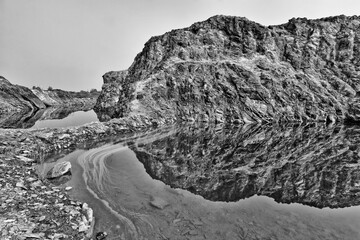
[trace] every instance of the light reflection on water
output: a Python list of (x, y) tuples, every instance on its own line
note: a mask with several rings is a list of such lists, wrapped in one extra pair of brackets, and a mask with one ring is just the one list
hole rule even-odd
[(90, 111), (78, 111), (70, 113), (69, 115), (62, 119), (48, 119), (36, 121), (35, 125), (33, 125), (30, 129), (51, 128), (59, 128), (66, 127), (79, 126), (87, 123), (94, 122), (98, 122), (98, 119), (96, 113), (92, 110), (88, 110)]
[[(58, 161), (68, 160), (72, 162), (73, 177), (66, 185), (74, 186), (70, 193), (74, 197), (82, 201), (88, 202), (95, 211), (96, 222), (95, 231), (107, 231), (110, 239), (350, 239), (360, 239), (360, 206), (345, 208), (331, 209), (327, 207), (320, 209), (295, 203), (289, 204), (280, 204), (265, 196), (253, 196), (242, 200), (231, 202), (211, 201), (182, 189), (170, 187), (163, 182), (172, 180), (171, 168), (180, 168), (177, 166), (164, 164), (175, 160), (169, 156), (181, 158), (186, 157), (191, 161), (195, 161), (192, 151), (199, 152), (195, 143), (186, 139), (189, 133), (180, 131), (158, 137), (152, 135), (126, 143), (122, 143), (95, 148), (87, 151), (79, 150)], [(263, 141), (267, 139), (267, 133), (261, 134), (255, 131), (247, 139), (247, 146), (254, 146), (255, 141)], [(297, 150), (290, 150), (296, 154), (301, 148), (308, 158), (311, 151), (305, 151), (304, 146), (315, 145), (311, 139), (307, 139), (302, 135), (305, 145), (297, 141)], [(325, 143), (333, 142), (336, 148), (335, 139), (344, 142), (337, 131), (323, 142), (316, 142), (325, 148)], [(169, 204), (163, 209), (155, 208), (149, 203), (155, 198), (159, 198)], [(224, 150), (223, 142), (213, 136), (217, 143), (211, 148), (211, 152), (215, 155), (214, 149)], [(150, 170), (153, 177), (165, 176), (162, 181), (155, 180), (146, 172)], [(182, 148), (177, 144), (186, 142), (190, 145)], [(297, 138), (293, 135), (286, 133), (289, 138)], [(204, 151), (199, 155), (207, 156), (203, 145)], [(201, 131), (200, 135), (206, 138), (206, 134)], [(276, 135), (272, 134), (270, 139), (276, 139)], [(190, 132), (190, 137), (194, 138), (194, 132)], [(188, 171), (197, 171), (196, 168)], [(226, 142), (227, 148), (230, 143)], [(146, 170), (143, 163), (147, 166)]]

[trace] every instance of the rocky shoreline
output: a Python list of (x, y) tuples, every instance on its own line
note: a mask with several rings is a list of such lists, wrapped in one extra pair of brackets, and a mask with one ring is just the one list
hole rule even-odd
[(1, 186), (0, 227), (2, 231), (0, 239), (90, 239), (93, 234), (92, 229), (94, 222), (92, 211), (86, 204), (72, 199), (67, 194), (65, 189), (53, 185), (47, 180), (38, 175), (35, 167), (48, 157), (59, 152), (71, 151), (75, 149), (106, 142), (113, 138), (126, 137), (137, 131), (146, 129), (151, 126), (152, 120), (142, 117), (134, 117), (126, 119), (118, 119), (103, 123), (91, 123), (78, 127), (55, 129), (28, 130), (24, 129), (1, 129), (0, 140), (0, 182)]

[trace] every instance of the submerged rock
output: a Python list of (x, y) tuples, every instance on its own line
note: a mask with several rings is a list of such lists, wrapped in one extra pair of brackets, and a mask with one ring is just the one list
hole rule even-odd
[(358, 73), (360, 68), (360, 17), (355, 16), (351, 17), (341, 16), (310, 20), (303, 18), (294, 18), (285, 24), (267, 27), (240, 17), (214, 16), (203, 22), (198, 22), (187, 28), (174, 30), (150, 39), (127, 71), (111, 72), (104, 75), (103, 89), (95, 108), (100, 120), (137, 115), (143, 115), (166, 122), (187, 121), (222, 122), (244, 123), (253, 122), (289, 122), (322, 121), (326, 122), (349, 121), (356, 122), (360, 120), (358, 110), (360, 91), (360, 77)]
[(159, 209), (163, 209), (169, 205), (169, 203), (163, 199), (159, 197), (155, 196), (153, 196), (151, 202), (150, 200), (150, 205), (154, 207)]

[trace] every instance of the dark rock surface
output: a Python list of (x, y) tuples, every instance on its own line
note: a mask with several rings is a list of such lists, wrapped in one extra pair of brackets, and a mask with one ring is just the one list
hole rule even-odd
[(153, 141), (130, 145), (137, 157), (144, 165), (147, 171), (153, 178), (158, 179), (175, 188), (183, 188), (212, 201), (235, 201), (257, 195), (264, 195), (274, 198), (277, 202), (290, 203), (300, 203), (320, 208), (327, 207), (333, 208), (360, 205), (360, 127), (328, 126), (323, 125), (291, 126), (266, 126), (252, 125), (239, 128), (224, 128), (206, 127), (202, 128), (194, 126), (181, 128), (174, 133)]
[(121, 71), (117, 72), (110, 72), (106, 73), (103, 77), (103, 84), (101, 93), (97, 99), (94, 109), (97, 113), (99, 119), (104, 120), (108, 120), (112, 118), (122, 117), (122, 106), (126, 106), (124, 103), (126, 100), (125, 96), (120, 96), (123, 92), (123, 86), (125, 86), (125, 78), (127, 74), (127, 71)]
[(34, 94), (33, 94), (31, 90), (25, 87), (11, 84), (8, 80), (0, 76), (0, 116), (10, 113), (14, 113), (15, 112), (24, 114), (30, 112), (36, 111), (36, 110), (45, 108), (45, 104)]
[(360, 118), (360, 106), (359, 102), (360, 90), (359, 72), (360, 64), (360, 17), (339, 16), (313, 20), (302, 18), (294, 18), (285, 24), (267, 27), (240, 17), (215, 16), (203, 22), (196, 23), (187, 28), (172, 31), (150, 39), (127, 71), (105, 73), (103, 90), (95, 109), (99, 115), (99, 119), (103, 120), (139, 114), (158, 119), (162, 122), (191, 121), (230, 122), (240, 123), (249, 122), (288, 122), (323, 121), (331, 122), (340, 121), (357, 122)]

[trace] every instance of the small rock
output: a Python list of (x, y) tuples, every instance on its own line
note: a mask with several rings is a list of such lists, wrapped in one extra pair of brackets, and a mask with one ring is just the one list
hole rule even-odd
[(84, 222), (81, 222), (79, 225), (79, 232), (84, 232), (88, 230), (88, 226), (86, 226)]
[(71, 136), (68, 134), (63, 134), (57, 137), (61, 140), (65, 138), (69, 138)]
[(32, 177), (28, 177), (26, 180), (30, 182), (33, 182), (37, 180), (37, 179)]
[(180, 219), (174, 219), (173, 222), (173, 224), (178, 224), (176, 223), (183, 221)]
[(24, 162), (32, 162), (35, 160), (22, 156), (17, 156), (18, 159)]
[(46, 235), (43, 233), (28, 233), (23, 235), (22, 236), (22, 237), (29, 238), (33, 238), (40, 239), (44, 237)]
[(26, 190), (27, 189), (24, 184), (23, 182), (17, 182), (16, 185), (16, 187), (18, 187)]
[(105, 232), (98, 232), (96, 235), (96, 240), (102, 240), (106, 238), (108, 234)]
[(167, 205), (168, 207), (169, 203), (163, 199), (159, 197), (151, 197), (153, 198), (151, 202), (150, 200), (150, 205), (159, 209), (164, 209)]
[(68, 191), (72, 189), (72, 188), (73, 187), (69, 186), (64, 189), (67, 191)]

